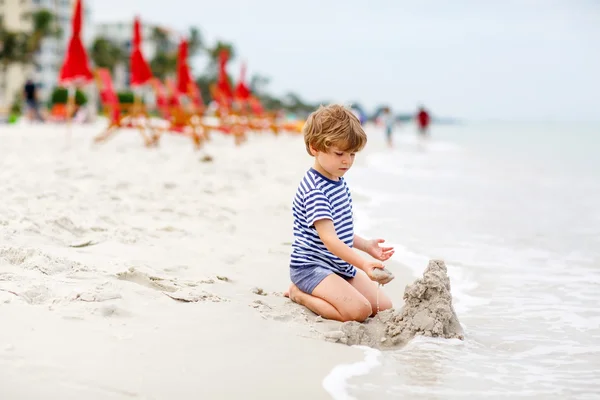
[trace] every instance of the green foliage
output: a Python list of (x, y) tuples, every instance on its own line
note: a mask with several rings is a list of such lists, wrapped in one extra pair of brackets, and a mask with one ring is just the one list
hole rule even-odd
[(44, 38), (49, 37), (59, 37), (62, 33), (60, 29), (56, 25), (56, 19), (53, 13), (47, 10), (42, 9), (26, 15), (32, 20), (32, 29), (31, 33), (10, 31), (0, 24), (0, 62), (5, 66), (14, 63), (28, 63), (32, 62), (36, 53), (39, 49)]
[(153, 41), (156, 48), (156, 53), (149, 63), (152, 72), (154, 76), (162, 80), (163, 80), (168, 76), (175, 73), (176, 69), (177, 55), (177, 47), (170, 39), (167, 31), (159, 27), (155, 27), (152, 32), (150, 39)]
[(202, 98), (205, 104), (208, 104), (211, 98), (210, 87), (215, 81), (215, 80), (210, 78), (210, 77), (204, 75), (200, 75), (196, 80), (196, 83), (201, 93)]
[(32, 30), (30, 33), (9, 31), (5, 28), (0, 20), (0, 77), (4, 82), (7, 78), (7, 70), (9, 65), (14, 64), (27, 64), (33, 62), (36, 53), (39, 49), (44, 38), (49, 37), (58, 37), (62, 34), (61, 29), (57, 27), (55, 15), (47, 10), (43, 9), (27, 14), (32, 23)]
[(0, 26), (0, 63), (3, 69), (6, 69), (11, 63), (25, 63), (28, 59), (28, 35), (22, 32), (15, 32), (6, 30), (3, 26)]
[(10, 114), (15, 115), (21, 115), (22, 113), (22, 100), (20, 96), (17, 96), (17, 97), (13, 103), (12, 104), (10, 110)]
[(134, 96), (133, 92), (128, 91), (126, 92), (118, 92), (117, 95), (120, 104), (133, 104), (134, 102)]
[(157, 51), (154, 58), (150, 62), (150, 67), (152, 72), (154, 76), (162, 80), (164, 80), (168, 76), (173, 74), (176, 72), (177, 60), (177, 53), (168, 53)]
[(152, 32), (151, 36), (151, 40), (153, 41), (157, 48), (157, 53), (171, 53), (177, 50), (177, 47), (170, 41), (168, 32), (160, 27), (155, 27)]
[(188, 52), (190, 57), (193, 57), (198, 54), (198, 52), (204, 48), (204, 42), (200, 32), (198, 28), (193, 27), (189, 29), (188, 46)]
[(32, 59), (36, 52), (40, 49), (43, 39), (47, 37), (53, 37), (58, 38), (62, 37), (62, 31), (54, 14), (49, 9), (41, 9), (27, 14), (32, 23), (32, 32), (28, 36), (28, 53)]
[(270, 82), (270, 78), (264, 76), (259, 74), (255, 74), (250, 78), (249, 87), (252, 92), (260, 95), (266, 88)]
[(235, 59), (236, 53), (234, 46), (232, 43), (221, 41), (220, 40), (212, 47), (207, 49), (208, 55), (211, 62), (218, 63), (219, 57), (222, 50), (226, 50), (229, 54), (229, 61)]
[[(177, 63), (178, 47), (169, 40), (168, 32), (156, 26), (152, 32), (151, 39), (154, 43), (156, 47), (156, 52), (154, 56), (149, 62), (151, 70), (154, 76), (162, 80), (168, 76), (176, 74)], [(196, 56), (204, 47), (204, 42), (199, 29), (193, 27), (189, 29), (188, 42), (188, 55), (190, 58)]]
[(206, 54), (209, 59), (209, 63), (207, 67), (206, 74), (216, 79), (218, 73), (218, 69), (219, 57), (221, 50), (226, 50), (229, 54), (229, 61), (233, 60), (236, 54), (234, 46), (232, 43), (220, 41), (218, 41), (215, 45), (209, 48), (206, 48)]
[(314, 110), (315, 106), (312, 104), (305, 103), (299, 96), (291, 92), (286, 94), (286, 95), (282, 100), (282, 104), (284, 109), (291, 112), (299, 114), (306, 114), (311, 112)]
[(268, 110), (275, 110), (282, 109), (284, 105), (283, 106), (283, 102), (279, 99), (271, 95), (267, 94), (262, 94), (264, 95), (259, 96), (259, 98), (264, 107)]
[(102, 37), (95, 38), (90, 51), (90, 56), (96, 67), (106, 68), (113, 72), (116, 65), (121, 62), (127, 62), (127, 56), (124, 52), (118, 45), (106, 38)]
[[(68, 89), (64, 87), (55, 87), (51, 95), (50, 102), (50, 106), (57, 104), (66, 104), (68, 100)], [(83, 105), (87, 103), (87, 98), (84, 93), (77, 89), (75, 93), (75, 105)]]
[[(122, 92), (117, 92), (117, 96), (120, 104), (133, 104), (135, 101), (135, 97), (134, 92), (130, 91), (120, 91)], [(144, 103), (145, 103), (144, 99), (142, 98), (138, 100), (143, 104)]]

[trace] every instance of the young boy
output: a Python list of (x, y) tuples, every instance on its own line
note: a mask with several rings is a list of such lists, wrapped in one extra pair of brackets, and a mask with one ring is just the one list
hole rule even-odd
[[(353, 247), (367, 253), (377, 260), (386, 261), (394, 254), (393, 247), (379, 247), (383, 239), (367, 240), (354, 234), (352, 204), (350, 192), (343, 177), (352, 166), (356, 153), (366, 145), (367, 138), (358, 119), (351, 111), (340, 105), (330, 105), (319, 109), (311, 114), (304, 125), (303, 131), (307, 152), (314, 157), (314, 166), (307, 171), (300, 183), (293, 202), (294, 240), (290, 266), (291, 286), (286, 294), (292, 301), (305, 306), (315, 313), (325, 318), (341, 321), (363, 321), (377, 312), (377, 285), (372, 270), (383, 267), (382, 262), (365, 260), (351, 248)], [(379, 311), (391, 308), (393, 304), (384, 293), (379, 292)]]

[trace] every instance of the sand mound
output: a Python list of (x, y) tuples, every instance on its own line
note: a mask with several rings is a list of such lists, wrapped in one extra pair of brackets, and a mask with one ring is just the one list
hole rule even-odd
[(328, 332), (328, 339), (352, 345), (365, 345), (378, 348), (398, 347), (405, 344), (416, 335), (435, 337), (464, 339), (463, 331), (452, 305), (452, 298), (447, 270), (444, 262), (440, 260), (431, 260), (424, 272), (423, 277), (406, 287), (404, 294), (405, 306), (399, 311), (391, 309), (380, 313), (377, 317), (370, 319), (365, 323), (350, 322), (342, 324), (340, 331)]

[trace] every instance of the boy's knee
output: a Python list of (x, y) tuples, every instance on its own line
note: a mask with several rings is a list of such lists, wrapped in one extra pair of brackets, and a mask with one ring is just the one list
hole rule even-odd
[(351, 309), (349, 309), (341, 316), (344, 318), (344, 322), (352, 321), (363, 322), (372, 314), (372, 309), (371, 304), (367, 301), (361, 302)]
[(385, 298), (385, 299), (380, 300), (379, 305), (379, 307), (377, 307), (377, 304), (373, 305), (373, 314), (376, 314), (379, 308), (379, 312), (387, 310), (392, 308), (394, 306), (393, 305), (390, 299)]

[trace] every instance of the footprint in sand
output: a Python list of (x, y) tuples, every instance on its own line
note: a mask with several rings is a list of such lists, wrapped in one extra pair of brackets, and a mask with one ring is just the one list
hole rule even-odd
[(82, 235), (85, 231), (84, 229), (77, 226), (75, 224), (72, 220), (67, 217), (61, 217), (57, 219), (53, 220), (46, 221), (55, 226), (76, 236)]
[(9, 247), (0, 250), (0, 256), (11, 264), (26, 269), (33, 270), (37, 270), (45, 275), (54, 275), (66, 272), (69, 273), (75, 273), (89, 270), (90, 269), (78, 262), (44, 253), (36, 249)]
[(268, 301), (264, 300), (254, 300), (249, 306), (256, 309), (264, 319), (270, 319), (285, 322), (293, 321), (304, 324), (306, 323), (310, 323), (312, 318), (313, 319), (317, 317), (302, 307), (300, 307), (286, 299), (282, 298), (272, 298)]
[(51, 301), (55, 299), (52, 295), (52, 292), (45, 286), (40, 285), (36, 285), (31, 287), (24, 291), (18, 293), (18, 296), (24, 300), (29, 304), (34, 305), (40, 305)]
[(131, 267), (126, 271), (117, 273), (117, 278), (121, 280), (129, 281), (146, 287), (162, 291), (173, 292), (177, 291), (176, 287), (164, 283), (165, 280), (162, 278), (151, 276), (147, 274), (137, 270), (133, 267)]
[(137, 270), (132, 266), (128, 271), (117, 273), (117, 278), (121, 280), (125, 280), (153, 289), (160, 291), (167, 296), (175, 300), (185, 302), (197, 302), (206, 301), (217, 302), (228, 301), (227, 299), (205, 291), (197, 287), (201, 284), (213, 284), (215, 280), (209, 279), (195, 282), (171, 280), (149, 275), (143, 272)]
[(182, 288), (173, 293), (162, 292), (167, 296), (175, 300), (183, 302), (202, 302), (206, 301), (215, 302), (223, 302), (228, 300), (224, 298), (208, 292), (195, 288)]
[(255, 287), (251, 289), (252, 293), (257, 294), (255, 295), (267, 296), (267, 294), (263, 289), (258, 287)]
[(175, 272), (184, 271), (189, 269), (189, 266), (185, 265), (175, 265), (177, 266), (168, 267), (164, 268), (163, 271), (169, 273)]
[(105, 283), (95, 287), (95, 288), (91, 290), (78, 293), (73, 296), (72, 300), (76, 301), (89, 302), (103, 302), (122, 298), (121, 294), (112, 285)]
[(106, 305), (96, 308), (91, 314), (99, 315), (105, 317), (120, 317), (118, 316), (125, 317), (133, 315), (128, 311), (113, 304), (108, 304), (110, 305)]
[(118, 182), (115, 186), (115, 189), (118, 190), (126, 190), (130, 188), (131, 187), (131, 183), (123, 181), (122, 182)]

